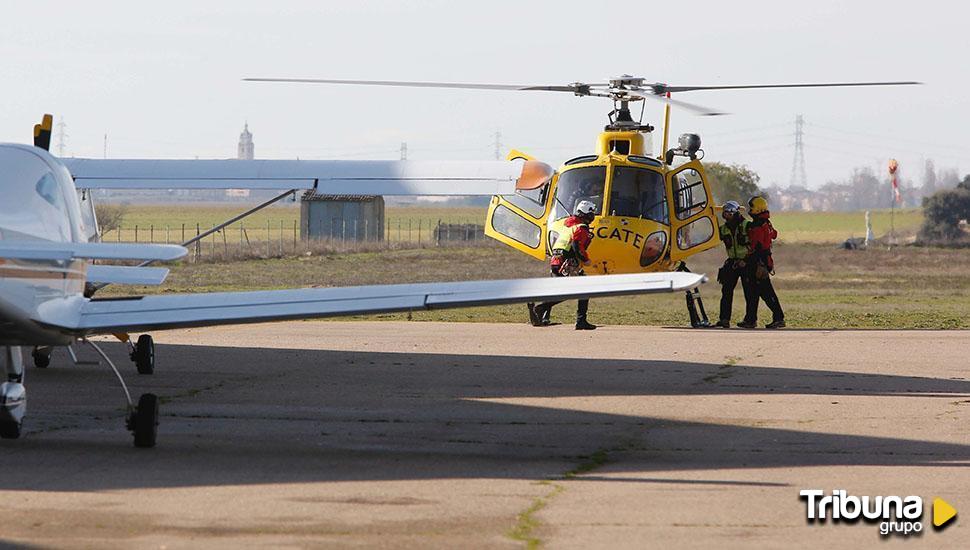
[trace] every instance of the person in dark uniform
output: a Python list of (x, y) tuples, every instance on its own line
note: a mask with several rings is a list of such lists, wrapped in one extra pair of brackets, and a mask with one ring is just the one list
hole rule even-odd
[(745, 271), (752, 288), (751, 299), (747, 300), (745, 318), (738, 326), (744, 328), (756, 328), (759, 302), (763, 300), (772, 313), (772, 322), (764, 327), (772, 330), (786, 327), (784, 312), (771, 281), (774, 269), (771, 247), (778, 234), (771, 224), (767, 201), (763, 197), (757, 196), (749, 199), (749, 210), (752, 220), (748, 226), (749, 253), (745, 261)]
[(751, 293), (752, 289), (748, 278), (744, 276), (745, 272), (746, 258), (749, 252), (748, 227), (750, 222), (743, 217), (738, 201), (727, 201), (722, 208), (722, 216), (725, 222), (719, 226), (719, 236), (726, 249), (727, 257), (723, 265), (718, 271), (717, 280), (721, 285), (721, 294), (719, 319), (715, 326), (722, 328), (730, 328), (734, 293), (740, 279), (746, 302), (752, 301)]

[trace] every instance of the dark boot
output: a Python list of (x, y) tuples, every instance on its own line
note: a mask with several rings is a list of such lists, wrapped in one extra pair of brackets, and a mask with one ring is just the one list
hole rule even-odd
[(536, 327), (540, 326), (540, 319), (535, 310), (535, 303), (527, 303), (528, 314), (529, 316), (529, 321), (532, 326)]
[(736, 326), (740, 328), (747, 329), (753, 329), (757, 327), (757, 326), (756, 322), (744, 320), (745, 321), (738, 322)]
[(534, 305), (530, 309), (530, 321), (532, 325), (538, 327), (550, 325), (550, 318), (552, 305), (544, 303)]
[(723, 328), (727, 329), (730, 328), (730, 320), (728, 319), (720, 319), (714, 326), (719, 328)]
[(765, 329), (776, 329), (785, 328), (786, 324), (783, 318), (779, 320), (775, 320), (770, 323), (765, 325)]
[(585, 316), (581, 317), (578, 317), (576, 322), (575, 329), (578, 330), (594, 330), (598, 327), (588, 322)]

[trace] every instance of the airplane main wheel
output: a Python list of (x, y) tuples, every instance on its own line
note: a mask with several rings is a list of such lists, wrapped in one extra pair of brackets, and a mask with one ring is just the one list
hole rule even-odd
[(51, 359), (51, 351), (49, 347), (46, 351), (38, 348), (33, 350), (32, 357), (35, 367), (40, 368), (46, 368), (50, 365)]
[(157, 396), (151, 393), (142, 395), (139, 399), (138, 405), (133, 415), (131, 426), (134, 436), (134, 446), (141, 448), (150, 448), (156, 446), (157, 431), (159, 412), (159, 401)]
[(150, 335), (144, 334), (138, 338), (132, 358), (135, 360), (138, 374), (153, 374), (155, 363), (155, 353), (153, 340)]
[(5, 421), (0, 423), (0, 438), (5, 439), (16, 439), (20, 437), (21, 433), (22, 423)]

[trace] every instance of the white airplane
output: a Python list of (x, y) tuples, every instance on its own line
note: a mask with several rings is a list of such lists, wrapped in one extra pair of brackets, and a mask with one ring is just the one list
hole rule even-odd
[[(390, 285), (241, 292), (226, 292), (97, 299), (93, 291), (106, 284), (161, 284), (169, 270), (146, 265), (151, 262), (176, 260), (188, 253), (184, 246), (98, 242), (97, 223), (88, 188), (272, 188), (286, 190), (278, 199), (305, 188), (324, 193), (370, 195), (488, 195), (512, 193), (523, 178), (522, 162), (461, 162), (441, 163), (374, 161), (240, 161), (60, 160), (47, 152), (50, 124), (35, 129), (35, 146), (0, 143), (0, 341), (5, 361), (6, 381), (0, 384), (0, 438), (19, 438), (26, 409), (23, 348), (32, 348), (37, 366), (49, 364), (50, 348), (81, 342), (89, 344), (117, 375), (127, 398), (127, 424), (137, 447), (154, 447), (157, 438), (158, 398), (146, 393), (134, 404), (119, 370), (89, 336), (111, 334), (126, 342), (140, 373), (154, 370), (154, 346), (151, 336), (143, 333), (133, 345), (127, 333), (178, 328), (539, 301), (678, 291), (694, 288), (706, 280), (702, 274), (668, 273)], [(141, 260), (141, 266), (92, 265), (91, 260)]]

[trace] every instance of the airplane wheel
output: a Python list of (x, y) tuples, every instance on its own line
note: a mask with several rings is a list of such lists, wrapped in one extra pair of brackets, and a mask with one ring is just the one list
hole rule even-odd
[(155, 355), (153, 339), (149, 334), (139, 336), (132, 357), (136, 364), (138, 374), (153, 374), (155, 363)]
[(22, 424), (14, 422), (0, 422), (0, 438), (7, 439), (16, 439), (20, 437), (21, 433)]
[(46, 368), (50, 365), (51, 359), (51, 350), (44, 351), (39, 349), (35, 349), (32, 353), (32, 356), (35, 367), (40, 368)]
[(134, 436), (134, 446), (141, 448), (150, 448), (156, 446), (157, 431), (159, 412), (159, 402), (157, 396), (149, 393), (140, 396), (137, 408), (133, 415), (131, 425)]

